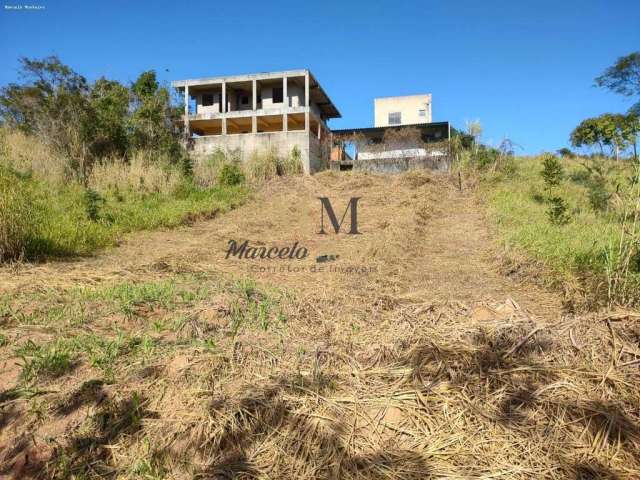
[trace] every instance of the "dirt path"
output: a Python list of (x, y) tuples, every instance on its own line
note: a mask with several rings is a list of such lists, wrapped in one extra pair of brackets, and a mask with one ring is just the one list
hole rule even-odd
[[(96, 284), (106, 281), (146, 281), (167, 271), (218, 271), (238, 275), (248, 275), (271, 283), (314, 291), (318, 288), (369, 288), (374, 283), (379, 293), (425, 301), (458, 300), (469, 304), (485, 300), (504, 300), (508, 296), (546, 317), (559, 313), (559, 298), (530, 285), (522, 285), (510, 280), (500, 273), (496, 245), (490, 234), (481, 208), (471, 192), (460, 193), (444, 179), (419, 175), (397, 178), (324, 174), (309, 178), (283, 179), (271, 184), (246, 205), (224, 216), (171, 231), (135, 233), (118, 246), (94, 257), (0, 270), (0, 288), (6, 291), (67, 285)], [(296, 242), (310, 251), (305, 261), (236, 261), (224, 258), (231, 238), (240, 242), (247, 239), (255, 246), (288, 246)], [(363, 235), (318, 235), (320, 215), (319, 196), (329, 196), (338, 216), (342, 213), (350, 197), (359, 197), (359, 228)], [(313, 265), (339, 269), (355, 266), (376, 270), (370, 274), (308, 273)], [(327, 254), (340, 256), (337, 261), (322, 265), (316, 264), (315, 257)], [(271, 271), (284, 265), (304, 269), (302, 273)]]
[[(279, 179), (265, 186), (243, 207), (211, 220), (175, 230), (133, 234), (118, 247), (89, 258), (0, 269), (2, 343), (0, 346), (0, 478), (166, 478), (191, 479), (246, 478), (357, 479), (492, 478), (516, 479), (640, 478), (640, 373), (634, 359), (640, 358), (640, 331), (633, 316), (606, 323), (593, 316), (576, 317), (562, 311), (560, 295), (502, 275), (495, 241), (472, 192), (459, 192), (448, 178), (420, 172), (391, 177), (326, 173), (317, 176)], [(358, 212), (359, 235), (319, 235), (320, 197), (329, 197), (339, 218), (351, 197), (360, 197)], [(309, 250), (303, 260), (225, 258), (229, 240), (279, 248), (296, 244)], [(315, 261), (329, 255), (334, 261)]]

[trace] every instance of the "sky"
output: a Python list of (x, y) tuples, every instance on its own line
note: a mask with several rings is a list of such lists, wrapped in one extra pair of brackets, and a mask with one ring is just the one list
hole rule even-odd
[[(342, 118), (329, 121), (330, 128), (373, 127), (373, 101), (375, 97), (429, 93), (433, 94), (433, 121), (447, 121), (463, 130), (467, 121), (479, 119), (483, 127), (483, 141), (496, 147), (505, 136), (520, 146), (518, 153), (535, 153), (567, 146), (570, 132), (582, 119), (608, 112), (625, 112), (634, 101), (595, 87), (594, 78), (621, 56), (640, 49), (640, 0), (462, 0), (382, 1), (370, 0), (228, 1), (35, 0), (31, 3), (3, 0), (0, 12), (0, 85), (18, 81), (19, 57), (39, 58), (53, 54), (91, 80), (104, 76), (131, 83), (141, 71), (155, 69), (163, 83), (178, 79), (309, 68), (342, 113)], [(6, 8), (24, 4), (42, 7), (35, 10)]]

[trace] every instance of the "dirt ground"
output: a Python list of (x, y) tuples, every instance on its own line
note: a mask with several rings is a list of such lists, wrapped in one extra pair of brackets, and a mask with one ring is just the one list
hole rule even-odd
[[(449, 177), (417, 172), (392, 177), (328, 172), (310, 177), (279, 178), (260, 189), (247, 204), (222, 216), (173, 230), (132, 234), (117, 247), (90, 258), (8, 266), (0, 269), (0, 323), (6, 344), (0, 348), (0, 477), (14, 478), (476, 478), (640, 478), (640, 319), (631, 312), (576, 315), (566, 310), (561, 295), (524, 278), (506, 276), (503, 255), (477, 196), (470, 190), (459, 191)], [(339, 218), (351, 197), (358, 197), (358, 235), (320, 233), (320, 197), (329, 197)], [(296, 243), (309, 252), (303, 260), (224, 258), (231, 239), (256, 245), (284, 247)], [(60, 352), (68, 354), (68, 365), (49, 369)]]

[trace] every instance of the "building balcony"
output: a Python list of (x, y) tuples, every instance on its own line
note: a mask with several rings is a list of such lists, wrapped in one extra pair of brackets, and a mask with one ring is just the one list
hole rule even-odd
[[(295, 114), (303, 114), (308, 111), (313, 113), (311, 107), (306, 107), (302, 106), (298, 107), (279, 107), (276, 106), (268, 108), (263, 108), (255, 110), (236, 110), (222, 113), (216, 112), (190, 113), (188, 117), (190, 122), (202, 120), (213, 120), (225, 118), (250, 118), (254, 116), (286, 115)], [(185, 121), (185, 115), (183, 115), (181, 120)]]

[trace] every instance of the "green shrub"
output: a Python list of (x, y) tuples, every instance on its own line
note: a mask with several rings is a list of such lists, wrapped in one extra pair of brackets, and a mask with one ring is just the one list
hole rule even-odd
[(244, 175), (241, 170), (237, 163), (225, 163), (222, 167), (219, 174), (218, 183), (222, 186), (234, 186), (239, 185), (244, 182)]
[(92, 221), (98, 221), (100, 217), (100, 211), (101, 207), (105, 202), (104, 198), (100, 194), (94, 190), (87, 188), (85, 192), (84, 198), (85, 204), (85, 210), (88, 218)]
[(603, 212), (607, 210), (611, 196), (606, 187), (606, 182), (604, 178), (599, 176), (593, 176), (587, 183), (588, 192), (587, 193), (590, 204), (594, 211), (599, 212)]
[(549, 199), (550, 206), (547, 212), (548, 217), (551, 223), (555, 225), (565, 225), (570, 221), (570, 217), (568, 213), (568, 207), (566, 201), (562, 198), (557, 196)]
[(547, 153), (543, 158), (543, 170), (541, 171), (541, 175), (548, 190), (549, 189), (560, 184), (564, 178), (565, 174), (564, 169), (562, 165), (556, 156)]
[(194, 162), (192, 158), (188, 155), (184, 155), (180, 162), (181, 171), (183, 176), (187, 179), (192, 180), (194, 177)]
[(569, 175), (570, 180), (578, 184), (583, 185), (587, 185), (591, 177), (591, 175), (589, 171), (585, 169), (580, 169), (578, 170), (572, 171)]
[(475, 160), (478, 168), (482, 170), (487, 168), (492, 165), (496, 164), (498, 161), (500, 152), (494, 149), (482, 146), (478, 151), (475, 156)]

